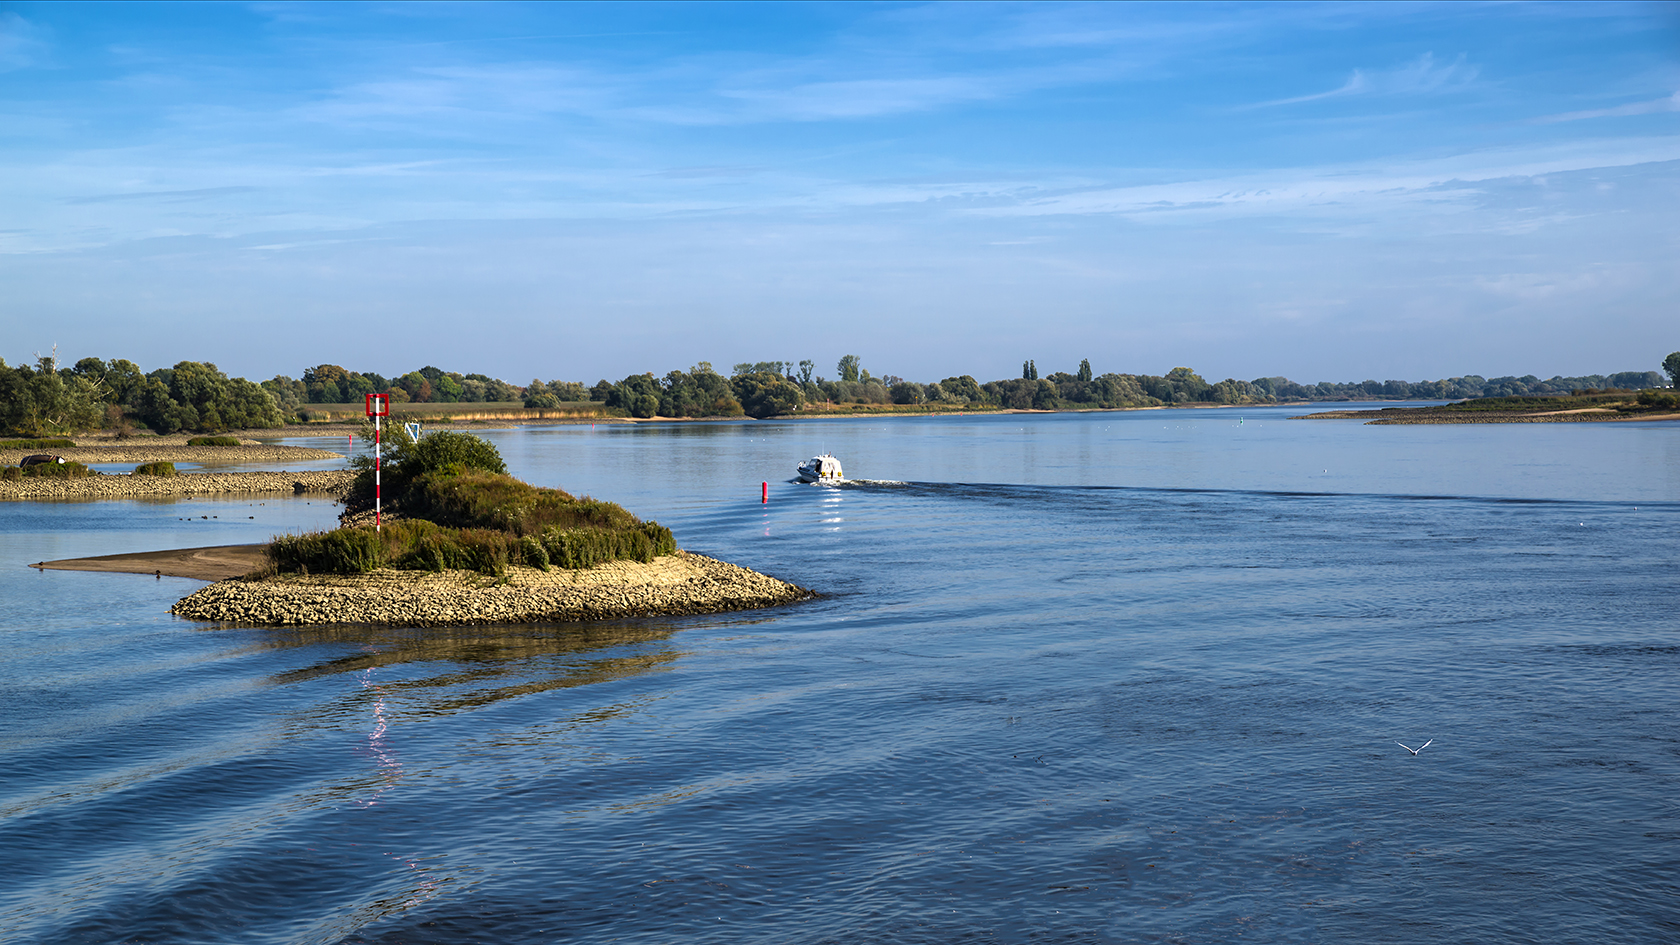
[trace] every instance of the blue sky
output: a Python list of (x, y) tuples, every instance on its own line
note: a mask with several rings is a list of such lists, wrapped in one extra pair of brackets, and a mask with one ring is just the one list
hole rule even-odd
[(1654, 370), (1680, 334), (1680, 4), (685, 4), (8, 4), (0, 5), (0, 355), (15, 364), (57, 344), (63, 357), (129, 357), (148, 369), (191, 358), (258, 380), (325, 362), (393, 374), (426, 364), (504, 377), (588, 380), (716, 362), (813, 359), (824, 375), (848, 352), (878, 375), (1012, 377), (1028, 357), (1041, 369), (1159, 373), (1187, 364), (1212, 379), (1282, 374), (1301, 381)]

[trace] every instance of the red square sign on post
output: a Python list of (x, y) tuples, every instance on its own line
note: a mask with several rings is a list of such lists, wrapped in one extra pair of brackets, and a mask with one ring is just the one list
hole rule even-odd
[(365, 395), (366, 401), (366, 415), (371, 418), (389, 416), (389, 394), (378, 393)]

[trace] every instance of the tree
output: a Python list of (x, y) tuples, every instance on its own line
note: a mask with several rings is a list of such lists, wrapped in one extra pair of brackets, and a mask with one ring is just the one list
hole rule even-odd
[(1028, 360), (1023, 362), (1022, 380), (1038, 380), (1038, 374), (1034, 361)]
[(349, 379), (350, 372), (338, 365), (324, 364), (304, 370), (302, 380), (307, 390), (309, 403), (332, 403), (343, 402), (344, 390), (344, 382)]
[(1082, 359), (1076, 376), (1078, 381), (1085, 383), (1091, 382), (1093, 378), (1092, 370), (1090, 365), (1088, 359)]
[(910, 405), (922, 403), (925, 397), (925, 390), (921, 384), (900, 380), (890, 386), (890, 396), (895, 404)]
[(1680, 387), (1680, 351), (1669, 354), (1664, 360), (1661, 367), (1669, 377), (1671, 387)]
[(553, 408), (558, 407), (559, 401), (543, 382), (534, 378), (526, 388), (526, 394), (524, 405), (528, 408)]
[(983, 402), (985, 398), (980, 386), (976, 380), (970, 375), (963, 375), (958, 377), (949, 377), (937, 383), (947, 398), (960, 402), (973, 403)]
[(433, 381), (434, 400), (445, 402), (458, 402), (463, 392), (463, 387), (457, 379), (447, 374), (442, 374)]
[(1213, 387), (1188, 367), (1174, 367), (1164, 379), (1170, 387), (1171, 393), (1162, 399), (1178, 403), (1207, 401)]
[(761, 419), (772, 416), (794, 412), (804, 401), (803, 389), (780, 374), (765, 372), (737, 376), (730, 381), (736, 397), (748, 415)]
[(807, 359), (799, 361), (799, 378), (802, 385), (809, 386), (813, 383), (814, 362)]
[(848, 354), (841, 357), (837, 365), (838, 370), (841, 381), (857, 383), (860, 379), (860, 361), (857, 355)]

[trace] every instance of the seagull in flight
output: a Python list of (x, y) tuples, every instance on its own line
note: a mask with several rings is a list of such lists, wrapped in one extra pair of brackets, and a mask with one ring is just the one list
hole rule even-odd
[(1416, 756), (1425, 748), (1432, 744), (1433, 738), (1427, 741), (1417, 749), (1413, 749), (1397, 741), (1396, 744), (1410, 752), (1412, 756)]

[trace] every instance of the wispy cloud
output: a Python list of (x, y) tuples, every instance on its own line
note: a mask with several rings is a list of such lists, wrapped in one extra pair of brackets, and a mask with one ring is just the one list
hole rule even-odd
[(1326, 91), (1257, 103), (1251, 107), (1274, 107), (1367, 94), (1388, 95), (1422, 94), (1461, 89), (1473, 82), (1480, 71), (1466, 63), (1466, 57), (1462, 54), (1451, 64), (1437, 65), (1432, 53), (1426, 53), (1406, 65), (1388, 70), (1369, 70), (1355, 69), (1341, 86)]
[(971, 211), (990, 215), (1109, 214), (1143, 219), (1196, 218), (1258, 214), (1367, 213), (1376, 209), (1396, 210), (1407, 205), (1439, 208), (1474, 203), (1493, 182), (1680, 160), (1680, 137), (1596, 142), (1517, 151), (1485, 151), (1429, 160), (1295, 169), (1148, 185), (1020, 195), (1015, 202)]
[(35, 65), (44, 58), (50, 48), (47, 31), (44, 27), (26, 20), (15, 12), (0, 12), (0, 72), (17, 70)]
[(1539, 117), (1531, 120), (1531, 124), (1550, 124), (1600, 118), (1617, 117), (1680, 111), (1680, 90), (1671, 95), (1662, 98), (1607, 108), (1575, 111)]
[(180, 190), (148, 191), (96, 195), (66, 198), (64, 202), (72, 204), (89, 204), (154, 200), (173, 202), (181, 202), (210, 199), (217, 197), (254, 192), (261, 188), (251, 186), (226, 186), (220, 187)]

